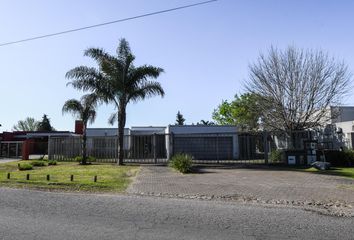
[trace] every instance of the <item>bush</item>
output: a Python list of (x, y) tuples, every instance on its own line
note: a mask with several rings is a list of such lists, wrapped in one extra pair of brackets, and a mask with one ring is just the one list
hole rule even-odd
[(187, 173), (191, 171), (192, 163), (192, 156), (191, 156), (187, 154), (177, 154), (172, 157), (170, 163), (169, 161), (169, 166), (177, 170), (182, 173)]
[(271, 152), (269, 158), (270, 163), (278, 163), (282, 162), (282, 158), (283, 152), (280, 150), (274, 150), (272, 151)]
[(46, 166), (45, 161), (41, 161), (39, 160), (37, 161), (32, 161), (31, 165), (32, 163), (32, 166), (38, 167), (41, 167)]
[[(346, 150), (342, 151), (334, 150), (326, 150), (324, 151), (325, 157), (327, 162), (331, 163), (332, 166), (337, 167), (343, 167), (354, 166), (354, 151), (352, 150)], [(323, 152), (321, 151), (317, 151), (317, 155), (319, 156), (319, 160), (322, 161), (324, 160), (320, 158), (323, 156)]]
[(48, 159), (48, 155), (44, 155), (38, 158), (40, 159), (37, 160), (47, 161)]
[(96, 162), (96, 158), (92, 156), (89, 156), (87, 160), (89, 161), (87, 162)]
[(48, 165), (57, 165), (57, 161), (53, 160), (49, 160), (48, 163)]
[[(96, 158), (92, 156), (88, 156), (87, 158), (87, 162), (96, 162)], [(78, 156), (76, 157), (75, 157), (74, 161), (75, 159), (75, 161), (80, 163), (81, 161), (82, 163), (82, 158), (83, 160), (82, 156)]]
[(74, 161), (78, 162), (82, 162), (82, 156), (76, 156), (74, 159)]
[(20, 164), (19, 162), (18, 167), (18, 169), (21, 171), (31, 170), (33, 169), (33, 165), (29, 163), (24, 163)]

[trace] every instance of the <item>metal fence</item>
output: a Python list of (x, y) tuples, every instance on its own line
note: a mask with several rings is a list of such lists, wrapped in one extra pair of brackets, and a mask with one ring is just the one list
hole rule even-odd
[[(303, 159), (316, 158), (309, 153), (319, 149), (344, 149), (347, 143), (346, 139), (330, 129), (330, 131), (300, 131), (287, 133), (281, 132), (238, 132), (232, 133), (164, 134), (133, 134), (124, 136), (123, 146), (124, 156), (124, 162), (129, 163), (167, 163), (172, 156), (179, 153), (186, 153), (192, 155), (194, 163), (232, 163), (255, 164), (280, 163), (286, 161), (289, 151)], [(74, 137), (51, 137), (47, 141), (36, 141), (30, 142), (28, 146), (29, 154), (43, 156), (47, 154), (50, 159), (61, 161), (75, 161), (76, 157), (81, 155), (82, 138), (78, 136)], [(88, 137), (86, 145), (87, 147), (87, 155), (93, 157), (98, 162), (103, 162), (112, 163), (117, 162), (118, 156), (118, 137), (105, 136), (107, 137)], [(5, 157), (20, 157), (23, 147), (23, 142), (6, 142), (2, 141), (0, 145), (0, 156)], [(275, 151), (280, 149), (286, 151), (281, 160), (274, 160), (273, 156)], [(316, 146), (315, 149), (308, 149), (307, 145)]]
[(9, 158), (21, 158), (22, 154), (22, 150), (23, 142), (21, 141), (2, 141), (0, 144), (0, 157)]
[(263, 147), (263, 134), (245, 133), (209, 133), (207, 134), (183, 134), (173, 135), (173, 154), (178, 153), (186, 153), (192, 155), (195, 163), (247, 163), (254, 164), (265, 163)]
[[(129, 163), (167, 163), (170, 158), (175, 154), (180, 153), (184, 153), (192, 155), (194, 163), (265, 163), (264, 140), (264, 133), (209, 133), (207, 134), (161, 134), (139, 135), (128, 135), (124, 136), (124, 162)], [(87, 137), (87, 155), (95, 158), (97, 162), (116, 162), (118, 158), (118, 137)], [(76, 156), (81, 155), (81, 137), (62, 137), (60, 138), (50, 138), (48, 153), (50, 159), (62, 161), (74, 161)]]
[[(154, 134), (152, 135), (126, 135), (123, 140), (124, 162), (129, 163), (163, 163), (168, 161), (166, 144), (171, 136), (163, 134)], [(95, 158), (97, 162), (105, 162), (110, 163), (117, 162), (118, 156), (118, 137), (88, 137), (86, 145), (87, 147), (87, 155)], [(76, 156), (80, 156), (82, 149), (82, 137), (68, 137), (64, 138), (49, 138), (49, 158), (54, 160), (65, 161), (74, 161)]]

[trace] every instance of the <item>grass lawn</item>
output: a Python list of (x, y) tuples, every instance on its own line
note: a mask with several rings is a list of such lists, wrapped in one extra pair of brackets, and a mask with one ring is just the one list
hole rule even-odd
[(318, 170), (314, 168), (303, 169), (303, 171), (307, 172), (311, 172), (313, 173), (331, 175), (342, 176), (352, 178), (354, 179), (354, 167), (339, 167), (337, 168), (332, 168), (329, 170), (321, 171), (323, 170)]
[[(96, 163), (89, 165), (80, 165), (76, 162), (58, 162), (58, 165), (54, 166), (36, 167), (32, 170), (24, 171), (19, 171), (17, 167), (18, 163), (29, 163), (32, 161), (20, 161), (8, 163), (0, 164), (0, 186), (20, 188), (26, 188), (50, 190), (71, 191), (100, 192), (121, 192), (125, 190), (136, 175), (140, 167), (132, 166), (118, 166), (115, 164), (104, 164)], [(26, 180), (26, 175), (30, 173), (30, 180)], [(70, 176), (74, 174), (74, 181), (71, 181)], [(10, 173), (11, 179), (7, 179), (7, 173)], [(97, 176), (97, 182), (93, 182), (94, 176)], [(47, 175), (50, 175), (50, 180), (47, 182)]]

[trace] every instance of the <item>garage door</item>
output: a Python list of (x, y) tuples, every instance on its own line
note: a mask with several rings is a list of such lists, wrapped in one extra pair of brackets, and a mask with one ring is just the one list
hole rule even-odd
[(233, 153), (233, 137), (198, 137), (184, 136), (178, 137), (180, 136), (175, 136), (173, 141), (174, 153), (187, 153), (193, 155), (194, 159), (201, 160), (228, 160), (232, 159)]

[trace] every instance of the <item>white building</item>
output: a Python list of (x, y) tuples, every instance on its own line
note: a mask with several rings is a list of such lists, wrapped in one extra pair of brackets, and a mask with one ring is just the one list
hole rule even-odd
[(336, 126), (336, 132), (342, 140), (346, 142), (346, 147), (353, 149), (354, 147), (354, 115), (354, 106), (341, 106), (339, 107), (331, 107), (331, 114), (333, 114), (333, 117), (330, 123), (331, 124), (335, 126)]
[[(124, 146), (124, 150), (126, 150), (130, 158), (152, 157), (157, 158), (169, 158), (175, 153), (183, 152), (191, 154), (197, 159), (237, 159), (239, 156), (238, 138), (237, 127), (233, 126), (220, 126), (214, 125), (210, 126), (200, 125), (185, 125), (181, 126), (175, 125), (170, 125), (166, 127), (158, 127), (154, 126), (125, 128), (124, 133), (125, 137)], [(117, 128), (87, 128), (88, 149), (98, 149), (101, 145), (107, 145), (103, 142), (108, 139), (117, 136)]]

